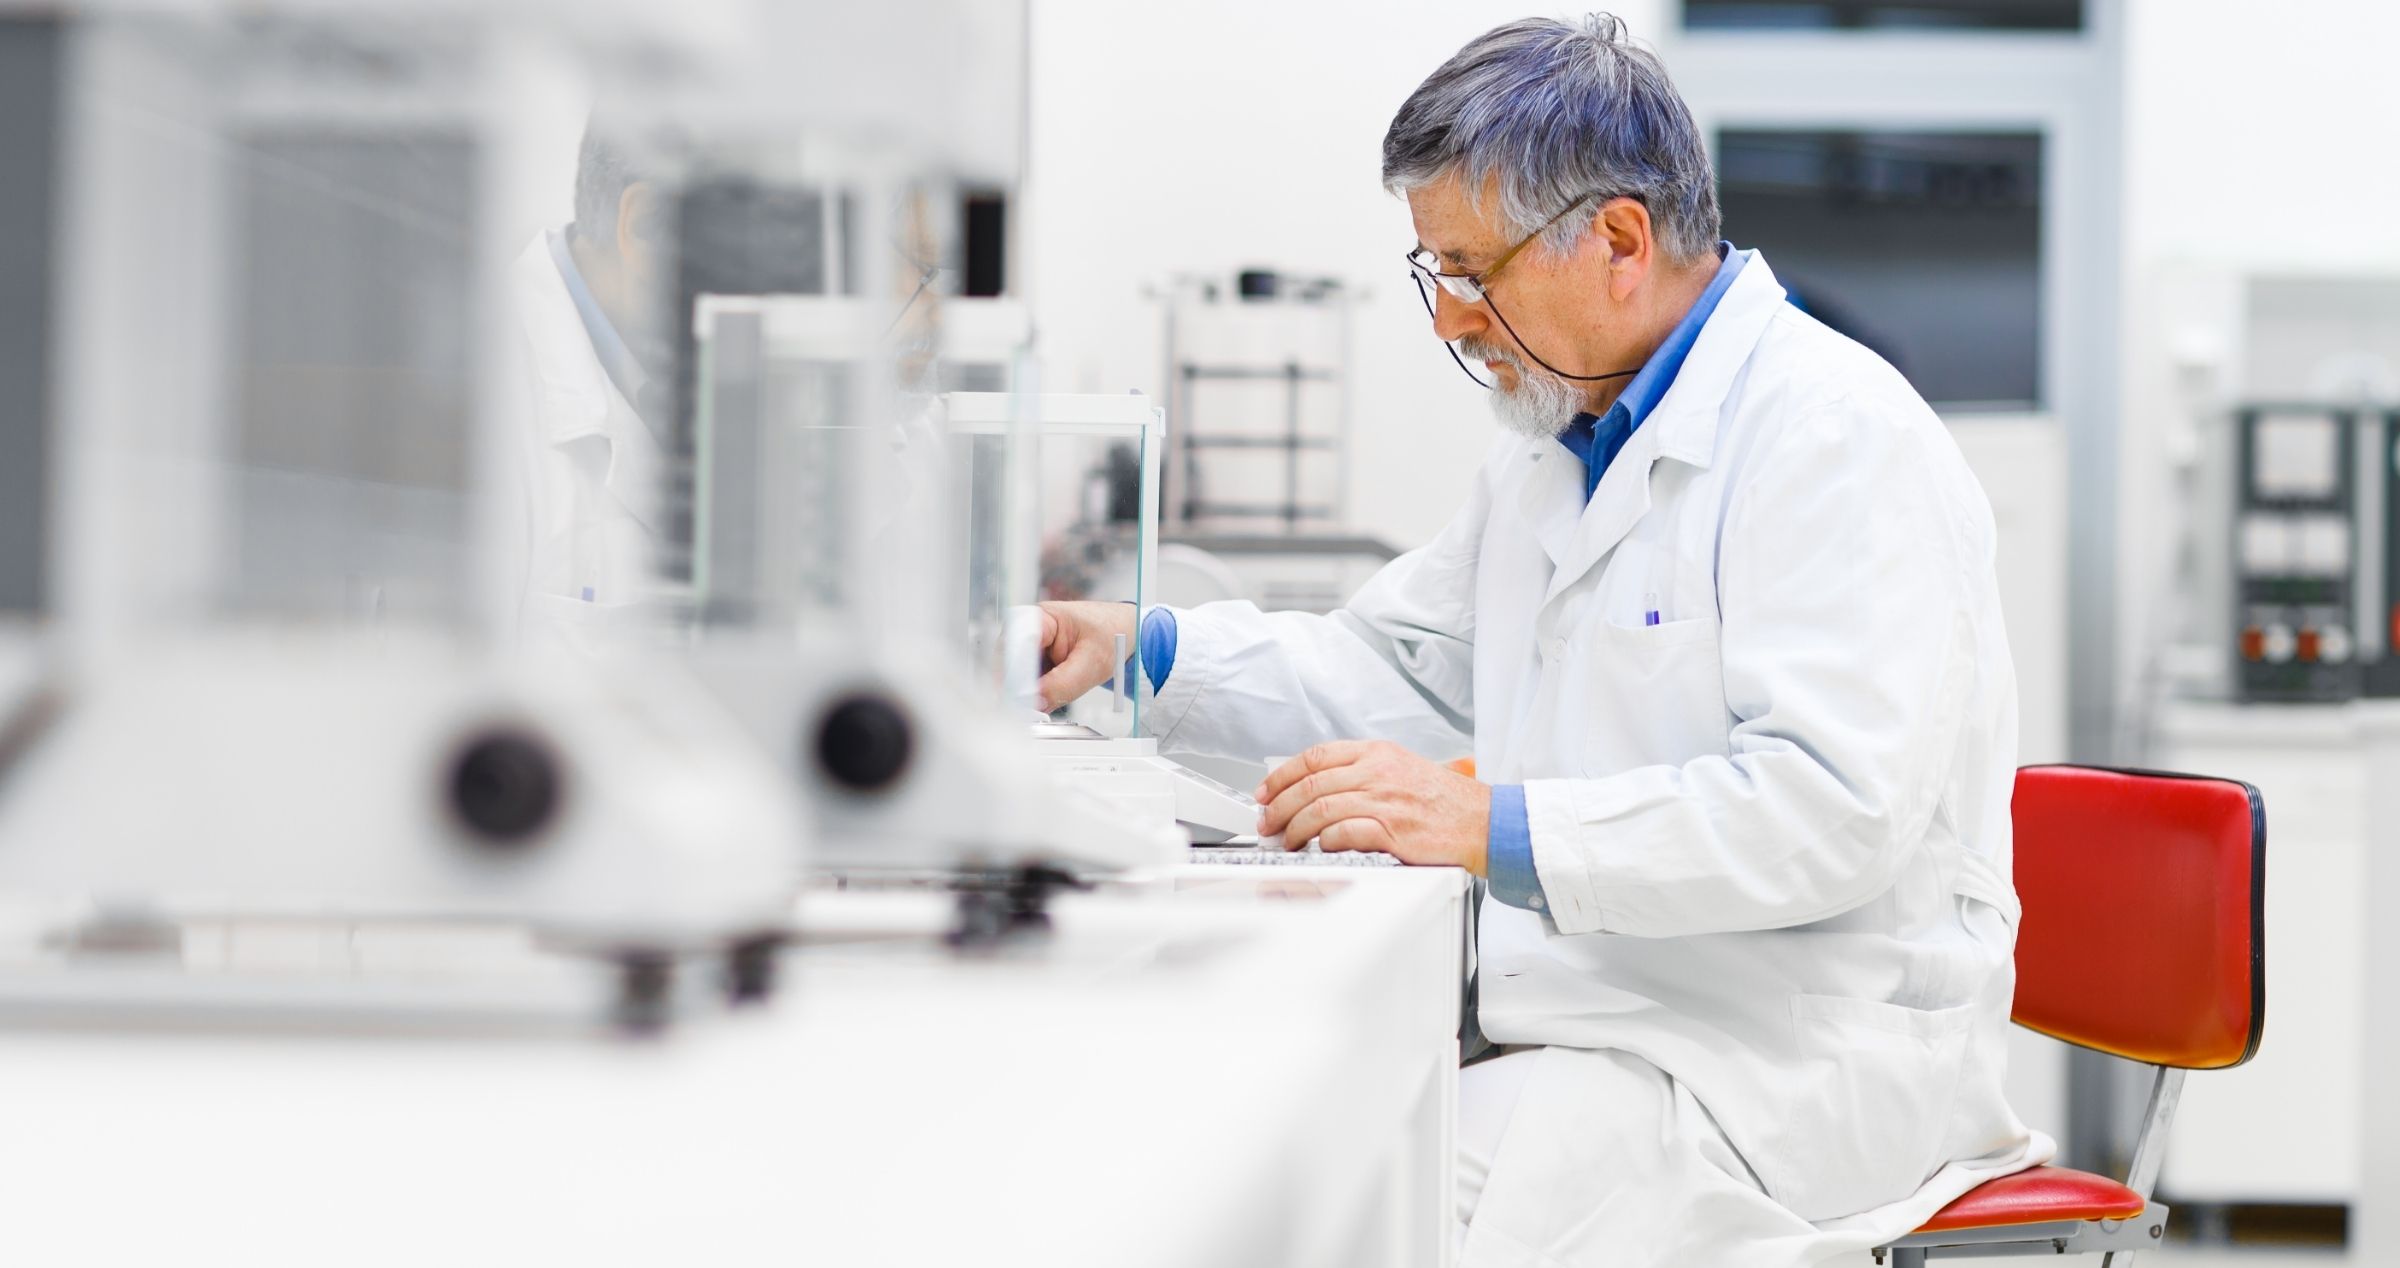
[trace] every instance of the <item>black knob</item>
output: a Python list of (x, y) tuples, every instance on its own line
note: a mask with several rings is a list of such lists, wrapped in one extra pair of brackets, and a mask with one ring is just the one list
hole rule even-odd
[(907, 768), (913, 752), (913, 732), (908, 717), (894, 702), (880, 695), (862, 694), (839, 699), (824, 715), (817, 732), (815, 748), (819, 765), (834, 783), (857, 792), (876, 792), (896, 782)]
[(523, 731), (497, 730), (478, 735), (463, 745), (451, 768), (448, 789), (454, 814), (485, 845), (511, 849), (529, 844), (550, 824), (560, 804), (563, 781), (558, 763), (546, 743)]

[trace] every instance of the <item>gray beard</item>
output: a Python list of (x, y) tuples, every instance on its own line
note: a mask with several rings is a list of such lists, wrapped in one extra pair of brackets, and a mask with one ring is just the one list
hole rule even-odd
[(1506, 363), (1516, 369), (1517, 385), (1513, 390), (1495, 386), (1489, 394), (1495, 419), (1508, 431), (1537, 440), (1557, 439), (1583, 408), (1583, 393), (1575, 386), (1545, 372), (1531, 370), (1517, 357), (1497, 348), (1468, 341), (1460, 344), (1460, 354), (1473, 360), (1491, 360)]

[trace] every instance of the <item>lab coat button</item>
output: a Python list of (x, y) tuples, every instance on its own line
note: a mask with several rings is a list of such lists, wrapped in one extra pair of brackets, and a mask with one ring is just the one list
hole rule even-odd
[(1566, 644), (1564, 639), (1558, 638), (1551, 638), (1542, 643), (1542, 652), (1545, 658), (1553, 662), (1564, 658), (1566, 651)]
[(1546, 904), (1542, 896), (1536, 894), (1529, 897), (1528, 902), (1528, 906), (1532, 909), (1537, 911), (1545, 909)]

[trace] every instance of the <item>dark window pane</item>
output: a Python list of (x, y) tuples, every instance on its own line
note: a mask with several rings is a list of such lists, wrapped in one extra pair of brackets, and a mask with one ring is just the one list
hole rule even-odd
[(0, 613), (40, 611), (44, 597), (42, 570), (48, 495), (47, 428), (54, 174), (59, 116), (57, 88), (62, 45), (59, 29), (51, 19), (0, 15), (0, 170), (9, 174), (0, 181)]
[(1739, 130), (1720, 134), (1718, 157), (1726, 236), (1739, 247), (1759, 249), (1798, 306), (1884, 355), (1932, 402), (2021, 406), (2039, 404), (2041, 137), (2031, 133), (1870, 132)]
[(2079, 31), (2084, 25), (2084, 0), (1684, 0), (1684, 24), (1687, 29), (1870, 29), (1996, 31)]

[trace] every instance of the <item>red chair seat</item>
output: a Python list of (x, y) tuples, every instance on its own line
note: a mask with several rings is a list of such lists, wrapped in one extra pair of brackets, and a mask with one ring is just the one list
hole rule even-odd
[(1916, 1231), (1926, 1233), (2055, 1222), (2129, 1218), (2139, 1215), (2146, 1207), (2143, 1197), (2123, 1184), (2101, 1176), (2064, 1168), (2042, 1166), (1990, 1180), (1949, 1203)]

